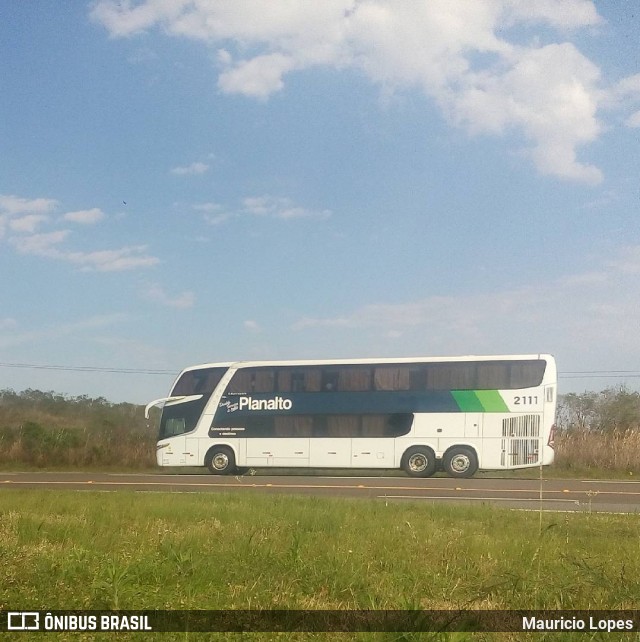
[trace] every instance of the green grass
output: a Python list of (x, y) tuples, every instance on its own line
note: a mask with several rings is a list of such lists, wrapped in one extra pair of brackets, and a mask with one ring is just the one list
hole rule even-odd
[[(91, 493), (18, 490), (0, 492), (0, 555), (5, 571), (0, 586), (0, 609), (508, 609), (580, 609), (637, 608), (640, 589), (640, 515), (564, 514), (514, 512), (492, 507), (441, 506), (254, 494)], [(341, 639), (467, 639), (506, 640), (526, 639), (525, 634), (444, 635), (396, 637), (390, 634), (351, 634)], [(336, 634), (265, 634), (211, 634), (210, 639), (256, 640), (335, 639)], [(98, 634), (56, 634), (55, 639), (105, 639)], [(192, 640), (204, 638), (168, 633), (161, 639)], [(122, 634), (119, 639), (146, 639), (143, 634)], [(554, 634), (546, 639), (573, 639), (570, 634)], [(53, 638), (48, 634), (38, 634), (36, 639)]]

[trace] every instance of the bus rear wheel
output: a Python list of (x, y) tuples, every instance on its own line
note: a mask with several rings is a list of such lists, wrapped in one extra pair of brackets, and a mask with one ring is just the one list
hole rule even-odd
[(434, 453), (429, 447), (411, 447), (405, 452), (402, 458), (401, 465), (403, 469), (409, 476), (425, 478), (430, 477), (436, 472), (436, 458)]
[(475, 452), (469, 448), (460, 446), (451, 448), (445, 455), (443, 459), (443, 468), (448, 475), (455, 478), (468, 478), (473, 476), (478, 469), (478, 461)]
[(235, 462), (235, 457), (233, 452), (230, 448), (223, 446), (217, 446), (210, 449), (205, 460), (205, 463), (211, 473), (217, 475), (231, 474), (236, 470)]

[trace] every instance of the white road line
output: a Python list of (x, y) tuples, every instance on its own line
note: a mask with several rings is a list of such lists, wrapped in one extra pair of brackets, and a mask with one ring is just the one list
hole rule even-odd
[[(377, 498), (384, 499), (407, 499), (461, 501), (492, 501), (515, 502), (535, 502), (540, 503), (540, 498), (507, 498), (485, 497), (470, 497), (432, 496), (398, 495), (378, 495)], [(579, 501), (564, 499), (544, 499), (542, 503), (566, 503), (579, 505)]]

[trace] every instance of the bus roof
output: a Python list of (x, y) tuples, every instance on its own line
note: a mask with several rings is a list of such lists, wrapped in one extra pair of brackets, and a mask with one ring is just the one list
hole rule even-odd
[(226, 368), (265, 367), (272, 366), (277, 367), (294, 366), (334, 365), (398, 364), (415, 363), (461, 362), (480, 361), (542, 360), (555, 364), (555, 359), (551, 354), (543, 353), (538, 354), (498, 355), (476, 355), (454, 356), (426, 357), (371, 358), (349, 359), (329, 359), (279, 360), (269, 361), (265, 360), (253, 361), (219, 362), (206, 363), (187, 367), (183, 372), (208, 368), (222, 367)]

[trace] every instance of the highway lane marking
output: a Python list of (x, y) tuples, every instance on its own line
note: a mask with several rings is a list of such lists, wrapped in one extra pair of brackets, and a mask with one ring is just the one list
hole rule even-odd
[[(459, 498), (453, 498), (462, 501), (483, 501), (526, 502), (540, 502), (539, 498), (507, 498), (485, 497), (461, 497)], [(451, 497), (432, 496), (426, 497), (419, 497), (412, 495), (380, 495), (376, 497), (382, 499), (411, 499), (434, 500), (451, 500)], [(575, 505), (579, 504), (576, 500), (558, 499), (553, 499), (551, 500), (542, 500), (546, 502), (561, 503), (567, 503)]]
[[(161, 482), (121, 481), (72, 480), (68, 481), (58, 480), (27, 481), (17, 480), (4, 480), (3, 484), (32, 485), (91, 485), (114, 486), (184, 486), (222, 488), (268, 488), (301, 489), (375, 490), (434, 491), (458, 493), (466, 491), (470, 493), (482, 492), (487, 493), (539, 493), (541, 489), (510, 489), (465, 488), (457, 487), (449, 489), (438, 486), (378, 486), (323, 484), (296, 484), (250, 483), (200, 482), (177, 482), (169, 480)], [(640, 496), (640, 491), (593, 491), (564, 489), (560, 490), (542, 489), (543, 495), (556, 494), (572, 494), (597, 496), (601, 495)]]

